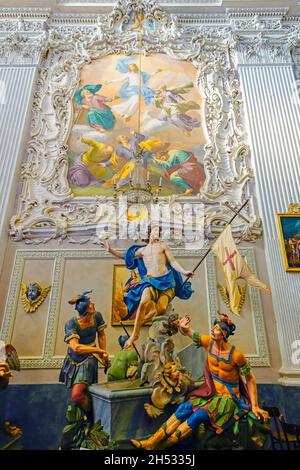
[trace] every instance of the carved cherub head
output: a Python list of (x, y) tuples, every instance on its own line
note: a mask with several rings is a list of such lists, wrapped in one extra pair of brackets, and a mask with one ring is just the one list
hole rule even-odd
[(27, 297), (30, 302), (34, 302), (40, 294), (41, 293), (41, 289), (38, 283), (34, 282), (28, 285), (27, 292)]
[(43, 302), (47, 296), (52, 286), (43, 287), (37, 282), (32, 282), (27, 285), (22, 281), (21, 286), (22, 291), (21, 298), (25, 312), (27, 313), (31, 313), (37, 310), (37, 309)]

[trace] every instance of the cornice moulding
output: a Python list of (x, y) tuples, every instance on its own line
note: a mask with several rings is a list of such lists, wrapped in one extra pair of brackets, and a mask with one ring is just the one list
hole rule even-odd
[(60, 13), (58, 14), (54, 14), (49, 20), (49, 24), (56, 24), (54, 23), (64, 24), (77, 23), (75, 24), (82, 23), (88, 23), (92, 24), (98, 22), (99, 18), (103, 19), (108, 16), (107, 15), (107, 14), (74, 14)]
[[(239, 9), (231, 8), (227, 8), (224, 13), (177, 13), (176, 16), (181, 26), (193, 24), (224, 24), (224, 26), (230, 26), (230, 21), (240, 19), (246, 21), (255, 18), (281, 20), (282, 23), (289, 22), (300, 22), (300, 15), (295, 14), (291, 17), (287, 16), (289, 8), (243, 8)], [(18, 20), (20, 19), (31, 20), (31, 19), (48, 21), (49, 25), (57, 23), (64, 23), (68, 24), (73, 23), (97, 23), (98, 19), (107, 17), (110, 13), (105, 12), (93, 13), (57, 13), (48, 8), (0, 8), (0, 20)], [(165, 7), (168, 2), (163, 2)]]
[(14, 19), (18, 19), (20, 17), (24, 18), (41, 19), (46, 19), (50, 17), (51, 13), (51, 9), (47, 8), (0, 8), (0, 18)]
[(0, 65), (8, 66), (9, 65), (26, 65), (35, 66), (39, 64), (41, 53), (43, 52), (45, 44), (46, 33), (45, 31), (38, 33), (39, 32), (14, 31), (11, 33), (0, 33)]
[(193, 14), (185, 13), (187, 14), (182, 13), (184, 14), (179, 14), (177, 15), (179, 23), (184, 26), (186, 23), (186, 25), (191, 24), (203, 24), (212, 23), (210, 24), (223, 23), (224, 25), (228, 24), (228, 19), (225, 14)]
[[(174, 7), (178, 6), (193, 7), (215, 7), (222, 6), (224, 0), (192, 0), (194, 1), (186, 0), (176, 0), (172, 1), (168, 0), (160, 0), (156, 3), (165, 7)], [(108, 6), (112, 7), (117, 3), (113, 1), (99, 0), (57, 0), (57, 4), (61, 6), (77, 6), (75, 7), (82, 6), (82, 7), (89, 6)]]
[(300, 20), (300, 12), (299, 14), (295, 14), (291, 16), (286, 17), (285, 20), (287, 22), (299, 22)]
[(225, 11), (226, 15), (231, 18), (232, 17), (236, 17), (240, 18), (251, 17), (259, 15), (259, 16), (272, 17), (278, 17), (282, 18), (288, 14), (289, 8), (287, 7), (283, 7), (281, 8), (227, 8)]

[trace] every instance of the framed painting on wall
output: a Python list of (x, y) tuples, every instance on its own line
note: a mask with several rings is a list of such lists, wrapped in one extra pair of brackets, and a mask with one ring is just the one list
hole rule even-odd
[(277, 215), (278, 225), (279, 229), (280, 239), (282, 254), (284, 262), (285, 270), (288, 272), (293, 272), (300, 271), (300, 214), (282, 213)]

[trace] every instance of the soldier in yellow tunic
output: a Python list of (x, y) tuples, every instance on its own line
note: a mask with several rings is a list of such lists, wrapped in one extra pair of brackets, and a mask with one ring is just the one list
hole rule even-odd
[(124, 159), (118, 155), (112, 146), (89, 138), (81, 137), (81, 141), (89, 146), (89, 150), (78, 156), (70, 167), (68, 176), (69, 182), (73, 185), (81, 187), (86, 187), (91, 184), (93, 185), (102, 186), (113, 174), (121, 169), (124, 164)]
[[(235, 327), (226, 314), (220, 314), (220, 319), (216, 320), (211, 330), (211, 336), (198, 334), (189, 327), (190, 318), (187, 314), (180, 322), (180, 332), (190, 337), (199, 347), (203, 347), (207, 352), (207, 368), (204, 373), (206, 381), (204, 385), (190, 394), (189, 399), (180, 405), (172, 416), (160, 427), (156, 433), (145, 440), (139, 441), (135, 440), (131, 441), (135, 447), (151, 450), (156, 449), (161, 449), (171, 446), (188, 437), (197, 430), (200, 424), (210, 425), (214, 428), (217, 434), (221, 434), (229, 421), (237, 422), (239, 418), (246, 415), (248, 419), (255, 420), (261, 416), (266, 423), (269, 414), (258, 406), (257, 387), (255, 377), (245, 356), (240, 350), (228, 342), (228, 337), (234, 333)], [(241, 376), (245, 376), (248, 392), (248, 404), (244, 398), (247, 394)]]
[(93, 175), (99, 180), (103, 180), (109, 176), (107, 162), (113, 166), (117, 166), (117, 158), (114, 151), (113, 147), (97, 141), (87, 138), (83, 138), (80, 140), (90, 146), (90, 149), (82, 155), (82, 161)]

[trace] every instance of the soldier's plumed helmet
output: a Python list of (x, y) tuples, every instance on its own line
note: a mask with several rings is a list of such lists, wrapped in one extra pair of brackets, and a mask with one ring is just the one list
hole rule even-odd
[(86, 315), (88, 308), (90, 304), (90, 297), (87, 295), (93, 291), (86, 291), (79, 295), (78, 295), (73, 298), (69, 301), (69, 304), (74, 305), (75, 305), (75, 309), (80, 314), (78, 315), (82, 316)]

